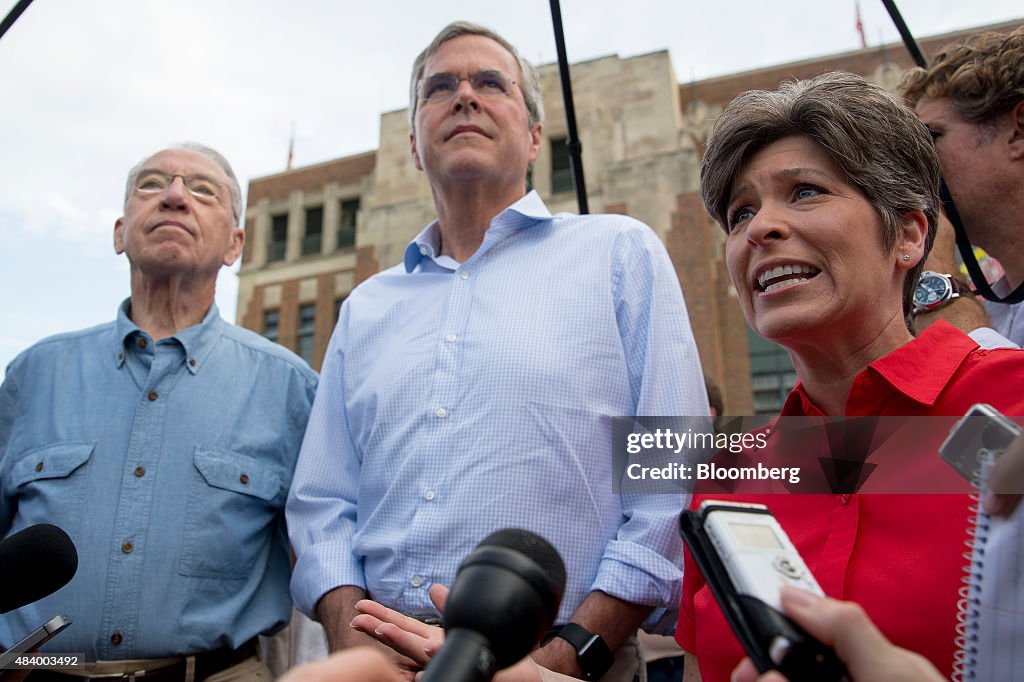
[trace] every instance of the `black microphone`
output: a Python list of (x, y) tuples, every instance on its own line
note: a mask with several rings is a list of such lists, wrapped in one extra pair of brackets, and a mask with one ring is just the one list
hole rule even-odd
[(26, 528), (0, 541), (0, 615), (36, 601), (53, 593), (69, 582), (77, 570), (78, 558), (75, 547), (68, 535), (62, 529), (50, 524), (37, 524)]
[(446, 639), (440, 650), (427, 665), (422, 682), (488, 682), (497, 670), (508, 667), (525, 657), (549, 631), (556, 617), (565, 587), (566, 575), (564, 564), (556, 549), (548, 542), (534, 533), (519, 529), (503, 529), (490, 534), (465, 559), (460, 566), (446, 603), (444, 621)]

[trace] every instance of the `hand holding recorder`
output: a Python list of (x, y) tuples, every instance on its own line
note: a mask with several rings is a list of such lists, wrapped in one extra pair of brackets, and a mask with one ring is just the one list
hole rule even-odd
[[(866, 682), (876, 680), (886, 680), (892, 682), (937, 682), (945, 679), (923, 656), (891, 644), (871, 621), (860, 606), (854, 603), (834, 600), (787, 586), (781, 590), (781, 604), (786, 615), (819, 641), (834, 648), (835, 652), (846, 665), (853, 682)], [(756, 667), (749, 658), (744, 658), (733, 673), (732, 680), (738, 682), (787, 682), (787, 678), (777, 671), (771, 671), (759, 676)]]
[(989, 488), (983, 498), (983, 503), (987, 512), (993, 516), (1008, 517), (1014, 513), (1018, 506), (1024, 491), (1024, 435), (1020, 435), (1009, 444), (1003, 454), (994, 465), (989, 478)]
[(730, 625), (746, 652), (760, 671), (779, 670), (795, 682), (802, 680), (848, 680), (847, 670), (831, 649), (784, 615), (780, 591), (783, 586), (801, 588), (823, 597), (823, 592), (786, 534), (765, 505), (706, 500), (697, 512), (685, 511), (680, 518), (681, 535)]
[(978, 402), (956, 424), (940, 448), (940, 455), (969, 482), (985, 489), (983, 503), (986, 511), (993, 516), (1009, 517), (1017, 507), (1024, 491), (1024, 432), (1021, 427), (989, 405)]

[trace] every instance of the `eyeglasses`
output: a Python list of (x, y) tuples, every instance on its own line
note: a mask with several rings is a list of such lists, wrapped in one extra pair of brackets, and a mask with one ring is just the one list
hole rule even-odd
[(481, 70), (465, 77), (450, 73), (440, 73), (429, 76), (421, 81), (419, 89), (419, 97), (422, 102), (429, 104), (445, 102), (454, 98), (462, 81), (466, 79), (476, 94), (487, 97), (508, 96), (516, 82), (506, 75), (498, 71), (492, 70)]
[(134, 187), (136, 192), (142, 195), (152, 195), (165, 191), (173, 182), (175, 178), (181, 178), (185, 186), (193, 196), (204, 202), (222, 202), (226, 193), (225, 188), (218, 182), (204, 175), (194, 175), (170, 174), (154, 170), (145, 170), (137, 177)]

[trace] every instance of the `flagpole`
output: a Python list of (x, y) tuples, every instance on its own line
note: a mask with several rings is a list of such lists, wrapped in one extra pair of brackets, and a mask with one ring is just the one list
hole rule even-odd
[(855, 1), (855, 14), (856, 16), (855, 27), (859, 35), (862, 49), (867, 47), (865, 34), (862, 19), (859, 0)]
[(295, 125), (294, 121), (292, 121), (290, 134), (287, 163), (286, 166), (286, 170), (291, 170), (292, 168), (294, 153)]

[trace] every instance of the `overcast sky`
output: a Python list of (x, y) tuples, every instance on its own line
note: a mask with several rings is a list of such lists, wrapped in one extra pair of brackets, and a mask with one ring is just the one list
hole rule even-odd
[[(540, 0), (369, 0), (36, 0), (0, 41), (0, 370), (22, 349), (47, 335), (109, 321), (128, 292), (128, 262), (112, 253), (112, 227), (121, 210), (126, 171), (146, 154), (170, 143), (192, 139), (215, 147), (230, 159), (246, 191), (247, 179), (285, 170), (291, 124), (295, 125), (295, 165), (305, 165), (377, 148), (380, 113), (406, 107), (408, 72), (414, 56), (445, 23), (466, 18), (498, 29), (537, 64), (556, 60), (548, 1)], [(679, 81), (688, 81), (858, 48), (853, 0), (562, 0), (568, 56), (574, 62), (614, 53), (624, 57), (669, 48)], [(1022, 17), (1021, 0), (897, 0), (910, 29), (919, 37)], [(860, 0), (868, 45), (900, 39), (879, 0)], [(237, 284), (234, 271), (223, 271), (216, 296), (223, 316), (234, 322)], [(0, 0), (3, 16), (17, 3)]]

